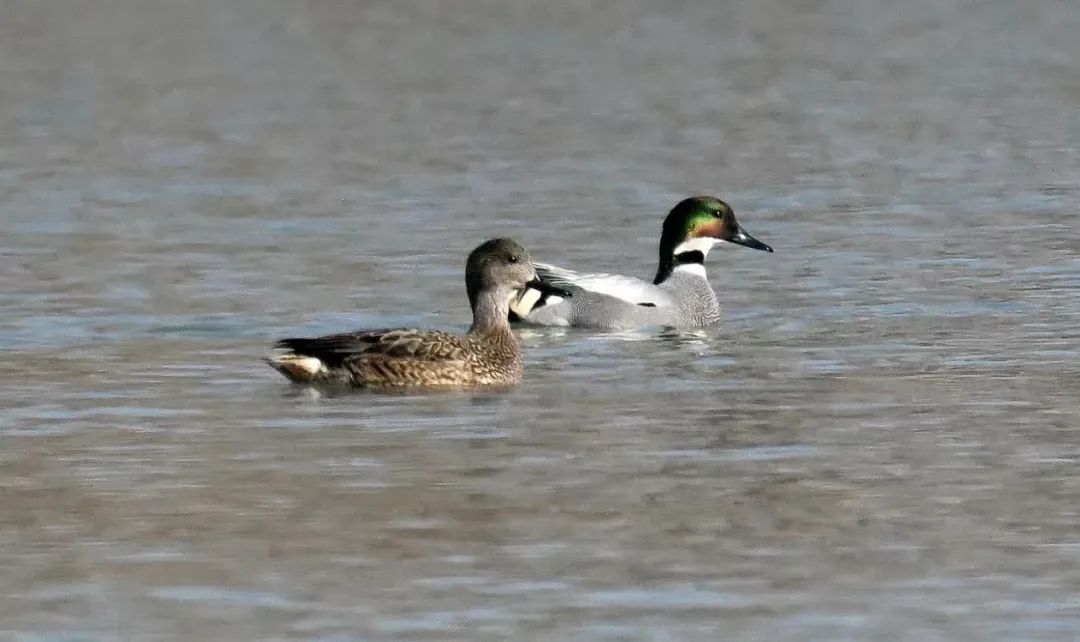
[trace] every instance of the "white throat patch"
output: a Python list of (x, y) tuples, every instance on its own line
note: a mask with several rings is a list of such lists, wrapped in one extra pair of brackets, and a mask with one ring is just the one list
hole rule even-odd
[(673, 269), (673, 271), (693, 275), (708, 279), (704, 265), (699, 263), (680, 264)]
[(677, 255), (683, 253), (697, 251), (701, 252), (703, 256), (707, 256), (709, 251), (721, 240), (711, 237), (695, 237), (687, 240), (681, 243), (675, 248), (673, 253)]

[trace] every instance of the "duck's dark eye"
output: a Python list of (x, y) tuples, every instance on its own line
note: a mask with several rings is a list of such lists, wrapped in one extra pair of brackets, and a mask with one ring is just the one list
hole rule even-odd
[(516, 264), (520, 261), (520, 257), (516, 255), (511, 255), (507, 257), (507, 261), (512, 264)]

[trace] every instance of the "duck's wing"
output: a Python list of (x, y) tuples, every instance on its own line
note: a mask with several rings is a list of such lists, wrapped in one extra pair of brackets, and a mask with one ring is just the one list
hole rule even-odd
[(469, 371), (463, 366), (468, 349), (466, 337), (443, 332), (408, 329), (394, 329), (344, 333), (312, 338), (291, 338), (280, 340), (275, 347), (283, 353), (266, 359), (267, 363), (295, 383), (344, 383), (356, 385), (460, 385), (468, 383)]
[(599, 328), (617, 328), (625, 326), (658, 325), (666, 323), (668, 318), (677, 308), (676, 302), (667, 291), (647, 281), (631, 277), (604, 273), (581, 273), (547, 264), (534, 264), (540, 280), (570, 293), (573, 297), (565, 300), (554, 294), (540, 292), (532, 288), (526, 288), (510, 301), (510, 320), (545, 326), (569, 326)]
[(662, 307), (675, 306), (675, 302), (667, 292), (648, 281), (632, 277), (603, 273), (581, 273), (551, 265), (539, 263), (535, 265), (539, 279), (572, 292), (584, 292), (607, 295), (635, 305), (650, 307)]
[(440, 331), (424, 331), (413, 329), (388, 329), (343, 333), (311, 338), (289, 338), (278, 341), (275, 347), (288, 351), (295, 356), (314, 358), (329, 368), (339, 367), (348, 361), (365, 356), (378, 356), (402, 359), (419, 359), (431, 361), (455, 361), (463, 358), (465, 351), (463, 337)]

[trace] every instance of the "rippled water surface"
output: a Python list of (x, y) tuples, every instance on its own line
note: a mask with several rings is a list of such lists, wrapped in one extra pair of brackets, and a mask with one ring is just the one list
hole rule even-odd
[[(1074, 640), (1080, 633), (1080, 231), (1080, 3), (824, 1), (736, 3), (348, 2), (104, 2), (84, 4), (9, 2), (0, 7), (0, 338), (0, 639), (27, 642), (141, 640)], [(661, 218), (676, 201), (691, 193), (715, 193), (732, 203), (748, 231), (777, 248), (772, 255), (731, 246), (709, 257), (710, 278), (725, 302), (725, 324), (705, 332), (610, 334), (526, 330), (527, 380), (510, 392), (315, 396), (289, 386), (259, 360), (273, 337), (397, 324), (464, 329), (469, 321), (462, 276), (465, 253), (488, 236), (513, 235), (543, 260), (582, 269), (652, 275)]]

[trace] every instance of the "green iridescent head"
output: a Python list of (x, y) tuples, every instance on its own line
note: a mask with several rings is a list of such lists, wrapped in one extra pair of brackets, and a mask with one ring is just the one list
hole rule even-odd
[(667, 279), (676, 265), (703, 262), (709, 250), (718, 242), (727, 242), (773, 253), (772, 247), (755, 239), (743, 230), (736, 218), (732, 208), (722, 200), (711, 196), (698, 196), (685, 199), (675, 206), (664, 221), (659, 249), (660, 262), (655, 284)]

